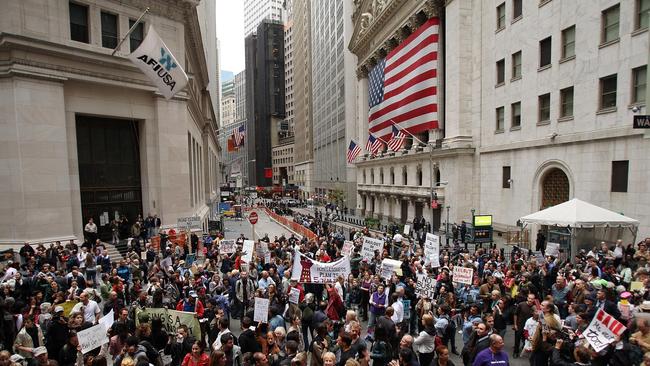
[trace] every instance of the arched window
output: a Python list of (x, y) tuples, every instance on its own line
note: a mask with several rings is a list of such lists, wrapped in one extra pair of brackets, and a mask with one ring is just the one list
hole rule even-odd
[(405, 165), (402, 169), (402, 181), (403, 185), (408, 185), (408, 178), (407, 169)]

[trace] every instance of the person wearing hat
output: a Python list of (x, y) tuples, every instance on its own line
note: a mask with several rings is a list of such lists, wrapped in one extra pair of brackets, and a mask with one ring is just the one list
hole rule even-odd
[(626, 325), (632, 317), (634, 310), (634, 305), (629, 302), (629, 298), (630, 299), (632, 295), (629, 291), (625, 291), (620, 294), (620, 300), (617, 306), (621, 314), (621, 318)]
[(48, 353), (46, 347), (42, 346), (38, 346), (40, 347), (35, 348), (33, 352), (34, 357), (36, 361), (37, 366), (58, 366), (58, 362), (53, 360), (48, 359)]
[(188, 293), (189, 296), (185, 299), (182, 299), (177, 303), (176, 308), (177, 311), (195, 312), (198, 318), (202, 318), (204, 314), (204, 306), (198, 298), (197, 293), (193, 290)]

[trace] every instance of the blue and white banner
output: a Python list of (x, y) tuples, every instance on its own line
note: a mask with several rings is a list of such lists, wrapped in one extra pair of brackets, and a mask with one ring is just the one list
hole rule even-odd
[(185, 87), (188, 81), (188, 76), (162, 40), (151, 25), (144, 40), (140, 46), (127, 57), (149, 77), (166, 99), (171, 98)]

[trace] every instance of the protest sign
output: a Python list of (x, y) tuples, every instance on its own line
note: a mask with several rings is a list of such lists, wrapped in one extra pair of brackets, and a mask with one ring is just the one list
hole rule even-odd
[(269, 303), (269, 299), (260, 298), (256, 297), (254, 307), (254, 322), (268, 323)]
[(408, 236), (410, 232), (410, 226), (409, 224), (405, 224), (403, 230), (404, 235), (407, 235)]
[(440, 237), (437, 235), (427, 233), (425, 242), (424, 247), (425, 265), (430, 264), (432, 268), (436, 268), (440, 267), (439, 259)]
[(107, 336), (107, 330), (103, 324), (98, 324), (94, 326), (81, 331), (77, 332), (78, 341), (81, 348), (81, 352), (85, 354), (109, 342), (109, 338)]
[(172, 266), (172, 260), (171, 256), (169, 256), (165, 258), (160, 262), (162, 268), (166, 270), (168, 267)]
[(362, 258), (371, 261), (374, 257), (377, 250), (381, 253), (384, 245), (384, 241), (380, 239), (375, 239), (368, 237), (364, 236), (362, 248), (361, 252)]
[(150, 319), (159, 319), (162, 321), (162, 325), (167, 334), (176, 334), (177, 328), (183, 324), (187, 326), (189, 331), (189, 334), (193, 336), (197, 339), (201, 339), (202, 336), (200, 328), (200, 323), (193, 312), (185, 312), (167, 309), (165, 308), (146, 308), (143, 310), (138, 310), (136, 316), (136, 326), (139, 326), (140, 313), (148, 315)]
[(556, 258), (559, 256), (560, 245), (561, 244), (557, 243), (548, 242), (546, 247), (545, 256), (552, 256)]
[(78, 302), (77, 300), (68, 300), (63, 303), (59, 305), (62, 306), (64, 310), (64, 314), (65, 316), (69, 316), (71, 312), (74, 307)]
[(196, 259), (196, 255), (194, 254), (190, 254), (186, 255), (185, 263), (185, 267), (187, 268), (191, 266), (195, 261)]
[(300, 290), (296, 288), (291, 288), (289, 295), (289, 302), (294, 304), (298, 304), (299, 302), (299, 300)]
[(350, 256), (353, 250), (354, 246), (354, 242), (353, 241), (345, 240), (341, 252), (344, 256)]
[(600, 308), (583, 334), (586, 339), (596, 352), (599, 352), (608, 346), (627, 329), (624, 325), (605, 312)]
[(426, 297), (432, 299), (435, 293), (435, 289), (437, 284), (435, 277), (422, 274), (417, 276), (417, 279), (415, 292), (417, 296), (422, 297)]
[(111, 328), (114, 322), (114, 313), (112, 309), (108, 313), (101, 318), (99, 319), (98, 324), (102, 324), (104, 325), (106, 330), (112, 329)]
[(291, 279), (304, 283), (334, 283), (340, 275), (346, 279), (350, 272), (350, 261), (348, 256), (344, 257), (332, 263), (319, 262), (311, 259), (297, 251), (294, 260)]
[(453, 281), (459, 283), (467, 284), (471, 285), (472, 283), (473, 273), (473, 269), (471, 268), (459, 267), (454, 267), (453, 272)]
[(381, 277), (385, 279), (389, 279), (392, 277), (393, 273), (397, 273), (398, 276), (401, 276), (401, 268), (402, 262), (398, 260), (395, 260), (387, 258), (382, 261), (381, 270)]
[(637, 281), (633, 281), (631, 282), (630, 291), (643, 290), (644, 288), (643, 282)]
[(539, 266), (543, 265), (546, 261), (544, 256), (542, 252), (540, 251), (535, 251), (531, 253), (535, 259), (538, 266)]
[(244, 253), (241, 259), (245, 262), (248, 263), (252, 261), (255, 243), (254, 241), (250, 240), (245, 240), (244, 239), (242, 252)]
[(235, 252), (236, 250), (236, 245), (235, 240), (228, 239), (228, 240), (224, 239), (219, 242), (219, 249), (220, 253), (227, 254), (231, 254)]

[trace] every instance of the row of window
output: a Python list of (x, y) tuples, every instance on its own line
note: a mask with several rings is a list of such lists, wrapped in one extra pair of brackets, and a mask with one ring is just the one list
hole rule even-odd
[[(87, 5), (75, 2), (69, 2), (70, 36), (72, 40), (85, 43), (90, 43), (89, 7)], [(107, 11), (100, 10), (101, 34), (101, 42), (103, 48), (115, 49), (119, 42), (119, 19), (118, 15)], [(130, 46), (130, 51), (133, 52), (142, 42), (144, 38), (144, 25), (141, 21), (129, 36)], [(136, 21), (135, 19), (129, 19), (129, 28), (133, 27)]]
[[(616, 107), (617, 103), (617, 74), (614, 74), (600, 78), (599, 111), (605, 111)], [(646, 85), (647, 65), (636, 68), (632, 70), (632, 81), (631, 104), (637, 104), (644, 103), (646, 98)], [(567, 119), (573, 117), (574, 101), (574, 87), (571, 86), (560, 90), (560, 98), (559, 119)], [(543, 124), (550, 121), (551, 117), (550, 113), (551, 97), (550, 92), (542, 95), (538, 96), (538, 124)], [(515, 130), (521, 128), (521, 102), (518, 101), (511, 104), (510, 108), (511, 130)], [(496, 132), (503, 132), (505, 127), (505, 107), (501, 106), (496, 109), (495, 115), (496, 119)]]
[[(601, 43), (606, 43), (618, 39), (619, 35), (620, 4), (617, 4), (601, 12)], [(648, 22), (647, 12), (650, 11), (650, 0), (635, 0), (634, 7), (634, 31), (647, 28)], [(504, 30), (506, 26), (506, 1), (496, 7), (496, 31)], [(511, 0), (512, 12), (511, 17), (513, 23), (523, 17), (522, 0)], [(540, 0), (540, 6), (550, 2), (552, 0)]]
[[(611, 178), (611, 192), (627, 192), (628, 190), (629, 160), (620, 160), (618, 161), (612, 161)], [(511, 166), (502, 166), (502, 188), (506, 189), (510, 189), (512, 184), (511, 173)]]
[[(416, 174), (416, 186), (423, 186), (423, 176), (421, 168), (418, 167)], [(402, 170), (402, 185), (408, 185), (408, 173), (405, 167)], [(395, 181), (395, 172), (391, 169), (389, 173), (390, 175), (390, 184), (392, 185), (396, 184)], [(379, 170), (379, 184), (385, 184), (384, 179), (384, 175), (383, 170)], [(375, 179), (374, 170), (370, 172), (370, 184), (375, 184)], [(365, 169), (362, 174), (363, 184), (367, 183), (366, 174)], [(440, 172), (438, 169), (436, 172), (436, 181), (440, 181)]]

